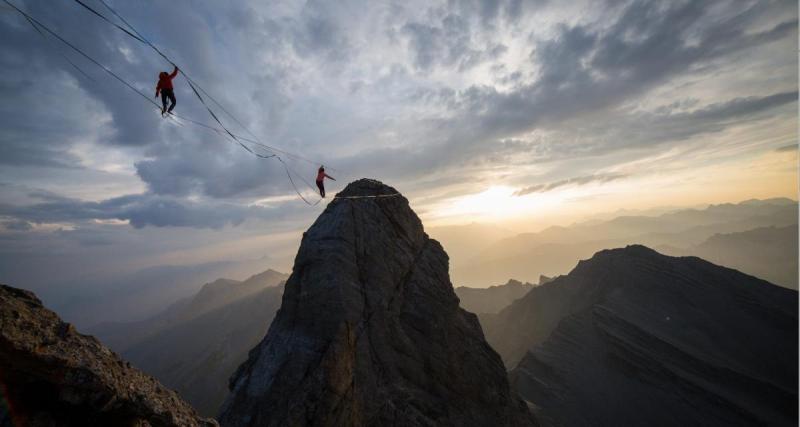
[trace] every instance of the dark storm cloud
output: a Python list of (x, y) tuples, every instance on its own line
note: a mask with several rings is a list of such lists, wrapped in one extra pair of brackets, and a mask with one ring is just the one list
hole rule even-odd
[[(189, 126), (182, 128), (180, 133), (164, 130), (154, 106), (79, 55), (50, 37), (44, 41), (23, 18), (15, 13), (3, 13), (0, 34), (4, 46), (0, 59), (0, 110), (3, 114), (3, 126), (0, 131), (0, 163), (17, 166), (80, 167), (79, 159), (70, 151), (74, 145), (92, 138), (101, 144), (144, 147), (156, 155), (165, 138), (175, 141), (225, 140)], [(168, 67), (156, 54), (72, 2), (47, 3), (30, 2), (19, 5), (126, 80), (152, 100), (157, 74)], [(230, 111), (240, 118), (248, 116), (238, 109), (242, 102), (230, 101), (231, 92), (212, 87), (207, 82), (226, 81), (222, 69), (235, 68), (214, 55), (211, 31), (201, 8), (184, 8), (178, 4), (158, 2), (147, 8), (118, 4), (119, 9), (147, 35), (179, 63), (188, 64), (187, 71)], [(180, 74), (175, 84), (179, 113), (206, 122), (212, 122), (186, 86)], [(281, 84), (273, 82), (271, 87), (259, 85), (257, 90), (246, 93), (261, 104), (269, 104), (269, 117), (278, 118), (286, 104), (284, 98), (274, 96)], [(309, 36), (302, 40), (304, 49), (326, 43), (330, 34), (316, 21), (308, 25)], [(85, 78), (58, 55), (57, 50), (67, 55), (94, 79)], [(275, 79), (275, 70), (263, 74), (256, 70), (246, 70), (256, 79), (262, 79), (262, 74)], [(101, 5), (89, 2), (102, 12), (110, 15)], [(231, 85), (243, 78), (237, 73)], [(231, 127), (231, 120), (218, 111)], [(179, 15), (179, 23), (171, 18)], [(106, 121), (104, 115), (110, 115), (110, 121)], [(156, 189), (163, 184), (154, 182)]]
[(686, 139), (702, 133), (722, 131), (732, 124), (740, 124), (749, 120), (763, 119), (765, 114), (777, 108), (797, 102), (799, 92), (793, 91), (761, 96), (755, 96), (733, 99), (725, 102), (715, 103), (693, 111), (672, 113), (668, 112), (632, 115), (630, 122), (624, 124), (639, 133), (648, 135), (646, 140), (637, 140), (641, 143), (648, 141), (654, 143)]
[[(275, 158), (267, 159), (257, 158), (226, 138), (212, 135), (208, 139), (180, 144), (157, 144), (150, 148), (149, 158), (135, 163), (137, 174), (148, 186), (153, 193), (165, 195), (182, 196), (193, 194), (202, 194), (216, 198), (225, 198), (244, 195), (255, 192), (263, 196), (286, 188), (285, 174), (280, 163)], [(271, 153), (254, 149), (266, 156)]]
[[(451, 113), (449, 118), (434, 120), (427, 135), (428, 146), (423, 150), (409, 149), (408, 164), (415, 171), (453, 167), (488, 160), (506, 161), (516, 153), (509, 145), (495, 143), (535, 129), (554, 130), (567, 136), (573, 126), (601, 131), (595, 140), (590, 133), (580, 138), (585, 144), (557, 144), (535, 148), (540, 154), (561, 157), (568, 154), (600, 154), (638, 143), (644, 144), (723, 130), (732, 124), (730, 118), (758, 118), (771, 108), (792, 102), (792, 91), (770, 95), (754, 93), (752, 97), (712, 104), (688, 114), (676, 115), (637, 112), (625, 107), (673, 79), (694, 74), (700, 76), (715, 68), (733, 66), (746, 54), (773, 41), (789, 39), (797, 30), (797, 20), (790, 15), (775, 19), (776, 10), (790, 11), (794, 8), (786, 2), (732, 3), (726, 8), (708, 8), (704, 2), (628, 2), (608, 6), (619, 8), (615, 18), (603, 21), (603, 26), (592, 23), (558, 26), (555, 37), (538, 39), (530, 57), (539, 67), (534, 81), (505, 91), (489, 85), (473, 86), (463, 90), (429, 89), (431, 96), (417, 95), (419, 99), (440, 99), (440, 105)], [(643, 116), (654, 128), (624, 127)], [(604, 137), (609, 133), (614, 133), (615, 141)], [(519, 143), (516, 148), (531, 151)], [(761, 18), (773, 15), (773, 20)]]
[[(600, 154), (635, 145), (650, 145), (726, 129), (735, 120), (751, 120), (792, 101), (789, 91), (732, 100), (721, 93), (692, 110), (641, 112), (630, 106), (678, 77), (711, 73), (773, 41), (796, 35), (796, 13), (775, 14), (775, 10), (797, 10), (787, 2), (721, 3), (712, 8), (706, 2), (609, 2), (586, 9), (585, 16), (538, 31), (531, 18), (559, 4), (534, 1), (457, 0), (435, 5), (392, 6), (388, 16), (370, 13), (383, 5), (353, 2), (309, 2), (270, 9), (258, 4), (157, 2), (147, 7), (125, 1), (114, 4), (126, 17), (180, 63), (232, 113), (270, 143), (313, 158), (321, 157), (351, 174), (403, 180), (435, 171), (441, 175), (465, 166), (519, 162), (518, 154), (543, 161), (575, 154)], [(293, 192), (278, 163), (253, 159), (219, 135), (161, 121), (145, 102), (90, 65), (77, 60), (98, 80), (94, 83), (77, 74), (15, 14), (4, 14), (0, 31), (4, 49), (0, 55), (0, 109), (6, 114), (0, 133), (0, 164), (72, 167), (80, 166), (72, 146), (88, 138), (109, 146), (137, 147), (141, 155), (131, 158), (138, 177), (146, 184), (148, 193), (178, 200), (192, 195), (229, 201)], [(140, 87), (149, 96), (163, 61), (155, 54), (72, 3), (46, 4), (28, 1), (25, 7)], [(485, 82), (471, 86), (425, 81), (427, 70), (463, 79), (464, 71), (481, 63), (496, 71), (501, 88)], [(178, 77), (179, 113), (212, 122)], [(531, 47), (524, 70), (502, 61), (520, 42), (502, 37), (523, 38)], [(532, 140), (524, 133), (540, 129), (565, 135), (564, 141)], [(313, 174), (313, 164), (292, 164), (304, 176)], [(396, 30), (394, 40), (385, 40), (380, 25)], [(225, 115), (219, 115), (236, 133), (247, 134)], [(362, 57), (372, 49), (386, 51), (385, 55)], [(347, 82), (347, 93), (336, 90), (341, 80)], [(385, 143), (384, 133), (398, 135)]]
[(510, 22), (516, 22), (532, 9), (542, 6), (548, 2), (547, 0), (458, 0), (453, 2), (462, 13), (469, 15), (474, 15), (478, 17), (480, 22), (485, 25), (495, 25), (500, 19)]
[(407, 38), (409, 46), (413, 54), (415, 68), (420, 70), (428, 71), (437, 66), (452, 67), (459, 71), (465, 71), (487, 60), (496, 58), (508, 49), (502, 44), (496, 44), (483, 48), (476, 47), (472, 39), (473, 33), (469, 21), (456, 14), (447, 14), (436, 26), (418, 22), (407, 22), (401, 29), (401, 33)]
[(797, 20), (791, 18), (760, 31), (753, 31), (750, 26), (764, 7), (757, 3), (734, 15), (721, 17), (710, 16), (704, 2), (670, 3), (658, 7), (650, 2), (635, 2), (626, 6), (619, 18), (609, 29), (594, 29), (591, 25), (562, 26), (556, 38), (539, 42), (532, 54), (541, 66), (540, 77), (536, 82), (505, 94), (488, 87), (474, 87), (460, 94), (460, 103), (470, 122), (478, 121), (476, 126), (486, 135), (508, 134), (527, 130), (537, 126), (552, 126), (565, 119), (590, 112), (615, 107), (639, 95), (670, 78), (691, 71), (693, 67), (703, 65), (729, 54), (758, 46), (796, 33)]
[(135, 228), (142, 228), (148, 226), (163, 227), (221, 228), (227, 225), (238, 225), (248, 218), (266, 218), (279, 215), (280, 211), (262, 207), (248, 207), (237, 204), (212, 202), (207, 203), (186, 201), (174, 198), (149, 194), (127, 195), (97, 202), (91, 202), (57, 196), (38, 194), (42, 202), (24, 206), (0, 204), (0, 216), (15, 218), (16, 222), (22, 221), (30, 223), (48, 223), (81, 222), (93, 220), (127, 220)]
[(549, 191), (566, 186), (577, 186), (586, 185), (592, 183), (604, 183), (625, 178), (629, 175), (621, 174), (603, 174), (601, 175), (594, 175), (571, 178), (549, 183), (530, 186), (520, 190), (514, 193), (514, 196), (521, 196), (533, 193), (540, 193)]
[[(734, 99), (708, 105), (689, 111), (661, 108), (651, 112), (633, 112), (625, 111), (604, 115), (605, 120), (585, 120), (578, 118), (564, 121), (562, 125), (565, 130), (558, 130), (549, 139), (528, 141), (524, 140), (505, 140), (493, 146), (495, 154), (503, 158), (525, 153), (543, 161), (563, 160), (578, 156), (596, 156), (632, 148), (653, 148), (665, 144), (688, 140), (698, 136), (723, 131), (732, 126), (771, 117), (778, 113), (786, 115), (795, 111), (787, 107), (797, 101), (798, 92), (787, 92), (775, 94)], [(569, 142), (570, 137), (577, 142)]]
[(4, 230), (15, 231), (28, 231), (32, 229), (33, 225), (27, 221), (17, 220), (13, 220), (7, 221), (0, 222), (0, 226), (2, 226)]
[[(48, 34), (46, 41), (18, 14), (5, 13), (2, 17), (4, 23), (0, 28), (0, 36), (5, 42), (6, 48), (1, 79), (13, 85), (26, 96), (38, 86), (43, 84), (50, 85), (67, 79), (81, 91), (83, 96), (101, 102), (96, 108), (97, 112), (110, 114), (114, 120), (113, 125), (116, 134), (108, 142), (125, 145), (144, 145), (156, 136), (155, 128), (150, 124), (152, 116), (140, 113), (149, 106), (137, 95), (130, 92), (78, 54), (62, 44)], [(97, 60), (130, 81), (149, 95), (155, 79), (158, 61), (128, 61), (121, 50), (139, 48), (123, 35), (75, 4), (67, 2), (50, 3), (28, 2), (21, 6), (37, 19), (92, 56)], [(36, 112), (53, 108), (68, 110), (76, 108), (75, 103), (81, 101), (77, 94), (62, 91), (61, 96), (55, 93), (48, 94), (52, 99), (41, 97), (32, 100)], [(68, 56), (94, 79), (89, 80), (69, 65), (56, 51), (60, 51)], [(16, 99), (4, 99), (4, 103), (13, 103)], [(89, 116), (84, 116), (84, 120), (92, 120)]]

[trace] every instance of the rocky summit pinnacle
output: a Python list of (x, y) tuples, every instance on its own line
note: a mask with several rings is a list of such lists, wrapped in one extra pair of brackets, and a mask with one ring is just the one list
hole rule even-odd
[(511, 391), (501, 359), (486, 342), (475, 315), (460, 309), (448, 275), (448, 257), (439, 243), (427, 237), (419, 219), (398, 191), (377, 181), (364, 179), (349, 184), (327, 207), (303, 237), (291, 275), (288, 279), (281, 307), (263, 341), (251, 351), (248, 359), (231, 378), (231, 394), (222, 409), (220, 421), (223, 426), (387, 426), (467, 426), (471, 425), (526, 426), (535, 424), (525, 404)]
[(216, 421), (199, 417), (189, 405), (153, 378), (133, 368), (94, 338), (76, 332), (73, 326), (64, 322), (53, 312), (43, 307), (41, 302), (33, 293), (0, 284), (0, 426), (154, 426), (217, 426)]

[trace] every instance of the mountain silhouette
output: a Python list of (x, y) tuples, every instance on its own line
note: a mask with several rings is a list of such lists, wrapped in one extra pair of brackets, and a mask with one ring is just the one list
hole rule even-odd
[(511, 383), (532, 406), (543, 425), (797, 425), (797, 357), (797, 292), (694, 257), (671, 258), (640, 245), (604, 251), (581, 263), (567, 275), (537, 287), (498, 314), (481, 317), (489, 341), (511, 368)]

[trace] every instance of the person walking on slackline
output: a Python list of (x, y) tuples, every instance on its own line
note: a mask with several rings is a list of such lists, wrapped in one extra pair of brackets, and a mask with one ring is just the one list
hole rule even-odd
[(328, 178), (335, 181), (335, 179), (325, 173), (324, 166), (320, 166), (316, 180), (316, 184), (319, 189), (321, 197), (325, 198), (324, 178)]
[[(177, 75), (179, 70), (177, 66), (175, 66), (173, 71), (170, 75), (166, 72), (161, 72), (159, 75), (159, 80), (156, 89), (155, 97), (158, 98), (160, 92), (162, 99), (162, 116), (167, 113), (171, 113), (176, 104), (176, 98), (174, 94), (172, 80)], [(169, 99), (171, 103), (168, 109), (167, 107), (167, 100)]]

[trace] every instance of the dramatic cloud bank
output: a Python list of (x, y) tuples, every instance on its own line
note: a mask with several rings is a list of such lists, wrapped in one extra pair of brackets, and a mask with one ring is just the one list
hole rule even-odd
[[(297, 154), (303, 159), (284, 156), (303, 195), (314, 200), (310, 183), (320, 162), (340, 183), (363, 176), (380, 178), (404, 190), (421, 212), (432, 212), (454, 199), (480, 193), (492, 186), (506, 186), (516, 198), (546, 197), (554, 192), (659, 180), (659, 186), (681, 181), (681, 174), (709, 167), (725, 170), (724, 162), (754, 162), (766, 153), (791, 155), (797, 120), (797, 3), (793, 1), (615, 1), (554, 2), (545, 0), (355, 1), (178, 1), (142, 3), (106, 0), (168, 55), (242, 123), (247, 130), (213, 104), (223, 122), (236, 133)], [(181, 120), (162, 119), (150, 104), (50, 36), (42, 37), (19, 15), (5, 5), (0, 11), (0, 218), (3, 254), (28, 257), (14, 247), (45, 250), (50, 238), (84, 245), (86, 234), (99, 234), (108, 246), (129, 244), (133, 230), (164, 229), (177, 241), (193, 242), (200, 229), (222, 241), (294, 231), (306, 226), (325, 204), (309, 207), (297, 197), (279, 161), (254, 157), (224, 136)], [(170, 67), (156, 53), (72, 2), (13, 1), (151, 97), (159, 72)], [(209, 124), (214, 123), (180, 75), (175, 79), (178, 114)], [(99, 0), (86, 3), (113, 18)], [(65, 60), (62, 53), (87, 73), (83, 75)]]

